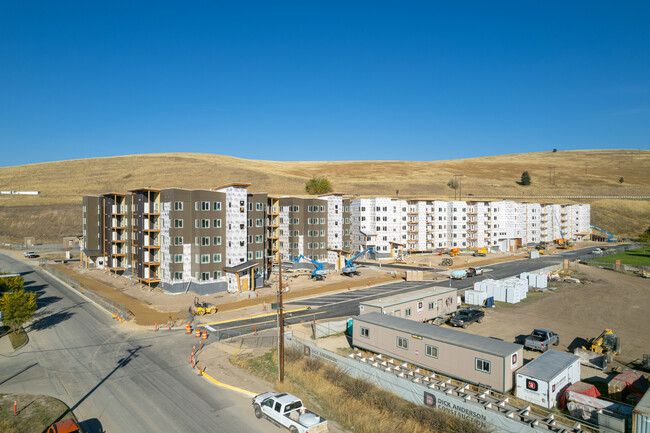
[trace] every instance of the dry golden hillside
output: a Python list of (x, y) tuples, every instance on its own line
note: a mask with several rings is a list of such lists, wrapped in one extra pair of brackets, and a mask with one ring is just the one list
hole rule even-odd
[[(61, 236), (79, 234), (81, 230), (81, 196), (146, 186), (157, 187), (210, 188), (232, 182), (246, 182), (251, 184), (250, 191), (286, 195), (304, 195), (304, 184), (310, 177), (328, 177), (336, 191), (358, 196), (396, 196), (398, 190), (400, 198), (453, 199), (455, 192), (446, 186), (453, 174), (462, 174), (462, 194), (464, 199), (498, 199), (507, 198), (519, 201), (564, 202), (586, 202), (592, 204), (592, 222), (620, 236), (636, 236), (650, 225), (650, 199), (570, 198), (566, 196), (613, 197), (650, 196), (650, 150), (582, 150), (532, 153), (442, 161), (352, 161), (330, 162), (288, 162), (249, 160), (210, 154), (152, 154), (64, 161), (0, 168), (0, 190), (41, 190), (40, 196), (0, 196), (0, 237), (9, 241), (22, 241), (23, 236), (36, 236), (39, 241), (60, 240)], [(521, 186), (516, 183), (525, 169), (533, 177), (531, 186)]]

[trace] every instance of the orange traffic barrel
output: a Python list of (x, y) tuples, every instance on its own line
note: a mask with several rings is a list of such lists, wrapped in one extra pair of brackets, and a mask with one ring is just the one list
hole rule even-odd
[(195, 335), (198, 339), (201, 335), (201, 332), (199, 328), (197, 328), (195, 332)]
[(186, 323), (185, 326), (186, 330), (186, 334), (191, 334), (191, 328), (189, 323)]
[(208, 336), (207, 331), (203, 331), (202, 336), (202, 340), (207, 340)]

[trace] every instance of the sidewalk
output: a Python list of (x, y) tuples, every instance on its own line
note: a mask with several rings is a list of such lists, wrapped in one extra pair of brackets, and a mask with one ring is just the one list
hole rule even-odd
[(11, 342), (8, 335), (1, 331), (2, 332), (2, 336), (0, 336), (0, 355), (7, 356), (11, 356), (14, 352)]

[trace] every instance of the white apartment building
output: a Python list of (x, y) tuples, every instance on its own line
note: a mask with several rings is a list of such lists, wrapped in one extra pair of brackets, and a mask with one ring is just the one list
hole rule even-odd
[(379, 197), (370, 199), (360, 199), (352, 202), (352, 252), (360, 251), (369, 246), (375, 247), (380, 256), (390, 255), (392, 249), (404, 245), (408, 251), (432, 251), (439, 248), (476, 248), (485, 247), (501, 251), (511, 251), (521, 246), (542, 241), (552, 242), (563, 237), (576, 240), (589, 236), (590, 205), (543, 204), (537, 203), (517, 203), (513, 201), (477, 201), (473, 202), (457, 201), (430, 201), (414, 200), (408, 201)]

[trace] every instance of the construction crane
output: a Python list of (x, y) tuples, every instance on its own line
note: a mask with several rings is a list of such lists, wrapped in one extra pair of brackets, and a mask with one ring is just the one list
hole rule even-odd
[(359, 275), (360, 273), (354, 265), (354, 261), (359, 257), (368, 252), (373, 253), (375, 252), (374, 247), (369, 247), (355, 255), (353, 257), (346, 261), (345, 265), (342, 269), (342, 274), (348, 276)]
[(301, 255), (292, 260), (296, 263), (299, 263), (301, 259), (309, 260), (312, 264), (316, 266), (315, 270), (312, 273), (310, 277), (313, 279), (320, 281), (324, 279), (327, 274), (327, 272), (324, 268), (323, 264), (309, 258), (308, 258), (301, 254)]
[(562, 238), (562, 243), (557, 247), (560, 249), (567, 249), (567, 248), (572, 246), (570, 242), (571, 241), (566, 240), (561, 227), (561, 224), (556, 214), (555, 216), (556, 220), (558, 223), (560, 233)]
[(609, 232), (592, 224), (590, 224), (590, 226), (608, 235), (608, 237), (606, 240), (606, 242), (616, 242), (617, 240), (612, 233)]

